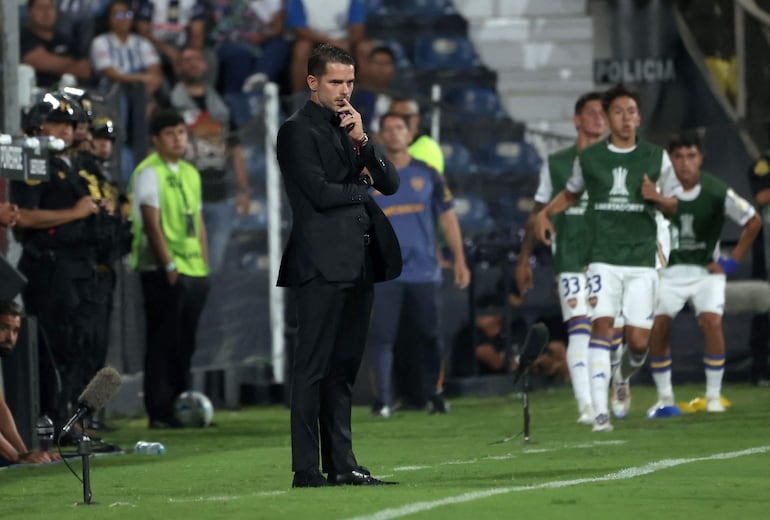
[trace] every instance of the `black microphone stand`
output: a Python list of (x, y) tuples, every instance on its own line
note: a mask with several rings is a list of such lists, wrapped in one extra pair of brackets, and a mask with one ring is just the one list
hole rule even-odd
[(528, 395), (530, 390), (529, 379), (529, 370), (528, 368), (523, 372), (522, 389), (523, 424), (523, 435), (524, 437), (523, 444), (532, 444), (533, 442), (530, 438), (530, 424), (529, 401), (529, 397)]
[(82, 479), (83, 485), (83, 501), (81, 505), (91, 505), (92, 495), (90, 483), (90, 456), (92, 453), (91, 444), (91, 440), (86, 431), (85, 416), (80, 420), (81, 432), (81, 436), (79, 440), (77, 453), (82, 457), (82, 471), (83, 475)]

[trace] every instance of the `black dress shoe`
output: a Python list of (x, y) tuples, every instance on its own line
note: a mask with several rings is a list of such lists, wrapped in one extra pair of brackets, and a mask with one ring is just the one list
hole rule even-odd
[(329, 483), (332, 485), (392, 485), (399, 484), (396, 482), (386, 482), (373, 477), (368, 470), (359, 466), (349, 472), (338, 474), (329, 474)]
[(322, 487), (330, 485), (320, 472), (317, 470), (295, 472), (294, 475), (292, 485), (293, 488)]

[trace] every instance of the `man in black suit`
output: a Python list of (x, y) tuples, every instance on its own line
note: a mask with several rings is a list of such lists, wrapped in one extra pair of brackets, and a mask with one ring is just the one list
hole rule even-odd
[[(293, 487), (318, 487), (330, 484), (376, 485), (383, 483), (358, 464), (352, 450), (351, 421), (351, 393), (364, 351), (373, 299), (373, 282), (396, 278), (401, 272), (401, 253), (396, 236), (387, 218), (369, 195), (370, 186), (386, 196), (395, 193), (399, 184), (398, 174), (381, 149), (369, 141), (363, 127), (361, 116), (349, 103), (355, 79), (354, 59), (345, 51), (327, 43), (315, 48), (308, 62), (307, 83), (311, 91), (310, 100), (280, 127), (277, 142), (277, 154), (293, 216), (293, 227), (284, 253), (277, 285), (294, 288), (297, 304), (298, 339), (294, 354), (291, 387), (291, 422)], [(323, 472), (328, 473), (328, 481), (319, 470), (319, 436)]]

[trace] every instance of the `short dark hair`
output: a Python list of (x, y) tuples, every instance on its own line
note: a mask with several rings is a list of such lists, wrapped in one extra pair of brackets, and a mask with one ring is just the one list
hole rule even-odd
[(22, 317), (24, 313), (23, 307), (19, 304), (12, 300), (0, 300), (0, 316), (5, 315), (15, 316)]
[(698, 151), (702, 153), (702, 148), (701, 141), (697, 133), (691, 131), (689, 132), (683, 132), (672, 137), (669, 141), (667, 147), (667, 151), (670, 153), (679, 148), (684, 148), (695, 147)]
[(601, 99), (603, 108), (605, 112), (608, 112), (611, 105), (614, 100), (621, 97), (629, 97), (634, 100), (639, 110), (641, 110), (641, 101), (638, 92), (631, 90), (621, 84), (617, 84), (617, 85), (604, 92)]
[(577, 100), (575, 104), (574, 111), (574, 115), (579, 115), (582, 111), (586, 104), (592, 101), (602, 101), (602, 94), (597, 91), (592, 91), (584, 94), (580, 96)]
[(346, 65), (353, 65), (355, 68), (355, 61), (351, 54), (343, 49), (327, 43), (323, 43), (314, 47), (311, 55), (308, 61), (307, 68), (307, 74), (319, 77), (323, 76), (326, 72), (327, 67), (327, 63), (338, 63)]
[(149, 123), (151, 136), (156, 136), (160, 134), (163, 129), (170, 127), (175, 127), (181, 124), (185, 124), (183, 117), (178, 111), (170, 108), (159, 108), (152, 112)]
[(406, 125), (408, 129), (409, 125), (409, 116), (402, 113), (392, 112), (387, 112), (381, 116), (379, 121), (381, 129), (386, 119), (392, 118), (396, 118), (402, 120)]
[(391, 47), (384, 43), (379, 43), (374, 46), (370, 51), (368, 55), (368, 59), (372, 59), (375, 55), (380, 54), (387, 54), (395, 64), (396, 58), (395, 53)]

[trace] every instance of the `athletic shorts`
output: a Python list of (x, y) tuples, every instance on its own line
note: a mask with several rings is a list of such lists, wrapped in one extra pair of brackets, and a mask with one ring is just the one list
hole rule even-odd
[(562, 316), (565, 322), (575, 317), (587, 315), (587, 290), (585, 273), (581, 272), (573, 272), (571, 273), (560, 273), (558, 276), (558, 286), (559, 298), (561, 306)]
[(679, 313), (687, 302), (691, 302), (697, 315), (706, 312), (722, 315), (724, 311), (726, 278), (724, 274), (713, 273), (697, 274), (685, 274), (675, 267), (662, 270), (660, 279), (655, 311), (655, 315), (665, 315), (673, 318)]
[(592, 319), (607, 317), (615, 318), (621, 314), (624, 320), (624, 325), (647, 329), (651, 329), (654, 315), (654, 308), (659, 275), (654, 267), (643, 267), (619, 266), (603, 263), (590, 263), (586, 275), (589, 293), (588, 302)]

